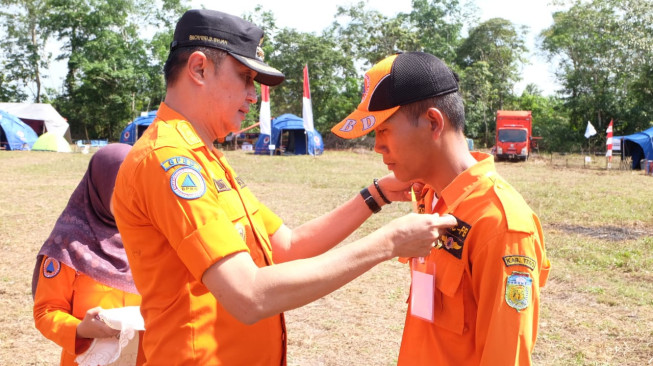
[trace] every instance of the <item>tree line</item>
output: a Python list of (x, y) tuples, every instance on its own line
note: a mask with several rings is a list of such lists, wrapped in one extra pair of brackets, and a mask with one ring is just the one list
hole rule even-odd
[[(267, 62), (286, 73), (286, 82), (271, 89), (272, 114), (294, 113), (301, 116), (303, 67), (309, 65), (314, 123), (327, 142), (337, 143), (328, 130), (360, 103), (362, 73), (390, 53), (424, 50), (441, 58), (459, 74), (466, 107), (466, 134), (482, 147), (493, 146), (496, 110), (529, 110), (533, 111), (534, 135), (543, 137), (541, 147), (549, 151), (577, 151), (588, 146), (583, 133), (588, 120), (601, 132), (614, 120), (615, 135), (629, 134), (653, 126), (653, 3), (647, 0), (625, 0), (557, 1), (567, 9), (553, 14), (553, 24), (538, 35), (538, 50), (528, 50), (525, 44), (526, 29), (500, 17), (479, 22), (478, 8), (453, 0), (413, 0), (410, 10), (388, 17), (371, 8), (368, 2), (338, 7), (332, 24), (320, 33), (306, 33), (278, 24), (273, 12), (260, 5), (242, 16), (263, 28), (267, 34), (263, 45)], [(106, 138), (116, 141), (123, 127), (142, 112), (155, 109), (164, 98), (165, 88), (162, 72), (176, 21), (189, 8), (186, 0), (1, 0), (1, 10), (0, 101), (31, 101), (52, 103), (69, 121), (73, 138)], [(520, 78), (520, 69), (527, 63), (530, 51), (542, 53), (556, 69), (555, 75), (561, 87), (554, 95), (545, 95), (534, 85), (528, 85), (519, 96), (513, 91)], [(51, 77), (49, 67), (55, 59), (67, 62), (67, 71), (60, 91), (42, 87), (44, 78)], [(253, 108), (243, 126), (250, 125), (258, 120), (258, 108)], [(54, 41), (62, 47), (54, 54), (48, 54), (46, 46)], [(605, 142), (604, 133), (591, 141), (598, 150)]]

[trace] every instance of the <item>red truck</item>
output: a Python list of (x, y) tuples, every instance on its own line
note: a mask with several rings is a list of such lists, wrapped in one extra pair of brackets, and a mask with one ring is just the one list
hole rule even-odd
[(494, 151), (496, 160), (527, 160), (532, 150), (537, 145), (532, 135), (532, 118), (531, 111), (512, 111), (498, 110), (496, 120), (496, 139)]

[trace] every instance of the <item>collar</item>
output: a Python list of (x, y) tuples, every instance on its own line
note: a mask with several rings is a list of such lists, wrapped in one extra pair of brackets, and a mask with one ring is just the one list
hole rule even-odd
[(192, 149), (204, 146), (205, 145), (190, 122), (181, 114), (162, 102), (159, 107), (155, 122), (161, 120), (177, 131), (177, 132), (188, 145)]
[(477, 188), (483, 178), (492, 175), (496, 172), (494, 164), (494, 159), (492, 155), (479, 152), (471, 152), (472, 156), (476, 159), (477, 163), (473, 165), (464, 171), (445, 187), (441, 193), (441, 204), (446, 208), (444, 212), (452, 212), (458, 205), (465, 198)]

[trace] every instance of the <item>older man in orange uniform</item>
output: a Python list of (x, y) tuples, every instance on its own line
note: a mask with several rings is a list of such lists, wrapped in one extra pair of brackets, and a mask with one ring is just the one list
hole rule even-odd
[(331, 130), (344, 138), (354, 138), (376, 130), (375, 151), (383, 155), (383, 161), (399, 180), (422, 181), (427, 185), (417, 199), (416, 206), (421, 213), (453, 214), (458, 224), (441, 235), (437, 249), (425, 258), (411, 260), (412, 280), (410, 304), (406, 319), (398, 364), (407, 366), (428, 365), (531, 365), (531, 354), (536, 340), (539, 311), (540, 289), (546, 282), (550, 267), (539, 220), (517, 191), (497, 173), (491, 155), (469, 152), (464, 134), (464, 107), (458, 89), (458, 78), (441, 60), (430, 54), (414, 52), (389, 56), (366, 73), (363, 100), (355, 111)]
[(154, 122), (137, 142), (125, 160), (118, 175), (114, 196), (114, 211), (137, 287), (143, 298), (141, 308), (145, 321), (143, 346), (148, 365), (285, 365), (285, 330), (282, 312), (311, 302), (335, 290), (379, 263), (397, 256), (418, 256), (430, 253), (443, 227), (455, 225), (452, 215), (441, 217), (411, 214), (395, 220), (364, 238), (338, 249), (328, 250), (344, 239), (385, 203), (381, 198), (400, 200), (409, 186), (388, 176), (370, 185), (338, 208), (293, 230), (283, 225), (282, 220), (255, 198), (244, 179), (233, 170), (221, 152), (213, 147), (213, 142), (237, 130), (256, 97), (254, 81), (269, 85), (279, 84), (284, 78), (282, 73), (264, 63), (259, 46), (263, 33), (258, 27), (237, 17), (211, 10), (190, 10), (178, 21), (165, 70), (167, 93)]

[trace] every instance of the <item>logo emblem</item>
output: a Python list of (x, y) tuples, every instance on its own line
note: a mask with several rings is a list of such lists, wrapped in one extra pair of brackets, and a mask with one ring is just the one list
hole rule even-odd
[(508, 277), (506, 283), (505, 298), (508, 305), (518, 311), (525, 309), (530, 305), (532, 293), (532, 280), (529, 274), (520, 272), (513, 272), (513, 274)]
[(61, 266), (60, 262), (53, 258), (49, 257), (44, 261), (43, 266), (43, 274), (45, 278), (52, 278), (54, 277), (60, 272)]
[(443, 249), (453, 255), (458, 259), (462, 259), (463, 246), (470, 229), (472, 226), (457, 218), (456, 217), (457, 222), (456, 226), (447, 229), (438, 239), (438, 248)]
[(206, 186), (203, 178), (199, 172), (189, 167), (182, 167), (175, 171), (171, 177), (170, 182), (172, 191), (178, 196), (185, 199), (195, 199), (200, 197), (206, 192)]

